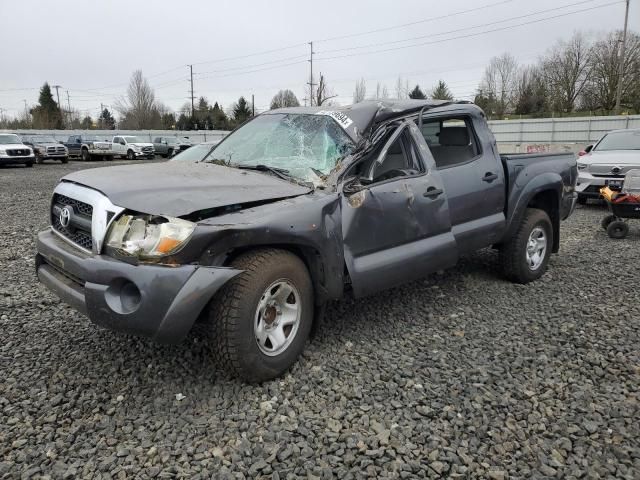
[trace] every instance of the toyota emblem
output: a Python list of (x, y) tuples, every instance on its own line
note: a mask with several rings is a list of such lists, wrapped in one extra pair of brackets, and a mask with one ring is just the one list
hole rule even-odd
[(618, 166), (616, 166), (612, 168), (611, 171), (613, 174), (619, 174), (622, 170), (622, 168)]
[(60, 223), (62, 227), (66, 228), (69, 226), (72, 214), (72, 210), (70, 207), (66, 206), (60, 210), (59, 219)]

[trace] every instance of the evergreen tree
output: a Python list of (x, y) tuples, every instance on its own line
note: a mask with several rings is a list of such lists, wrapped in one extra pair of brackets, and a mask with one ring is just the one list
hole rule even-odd
[(116, 122), (110, 111), (106, 108), (104, 108), (99, 117), (98, 122), (99, 127), (103, 129), (107, 129), (111, 130), (115, 129)]
[(216, 101), (211, 111), (212, 121), (212, 129), (217, 130), (225, 130), (229, 129), (229, 121), (224, 111)]
[(248, 103), (242, 95), (234, 106), (232, 112), (234, 122), (236, 126), (240, 125), (252, 116), (252, 111)]
[(84, 117), (80, 124), (81, 128), (86, 130), (94, 128), (93, 127), (93, 121), (91, 117), (89, 116), (85, 116), (87, 117)]
[(39, 104), (29, 112), (33, 115), (34, 128), (51, 128), (60, 129), (64, 128), (63, 122), (62, 113), (58, 105), (53, 98), (50, 86), (46, 81), (40, 91), (39, 98)]
[(437, 84), (432, 91), (431, 96), (433, 99), (442, 100), (453, 100), (453, 96), (445, 82), (443, 80), (439, 80)]
[(414, 89), (409, 93), (409, 98), (414, 99), (424, 99), (427, 97), (426, 96), (417, 84)]

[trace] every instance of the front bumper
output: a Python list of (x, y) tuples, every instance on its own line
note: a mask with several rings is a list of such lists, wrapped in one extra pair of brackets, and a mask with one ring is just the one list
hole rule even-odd
[(106, 328), (136, 335), (146, 336), (162, 343), (177, 343), (185, 337), (202, 310), (219, 288), (241, 271), (223, 267), (208, 267), (196, 265), (168, 266), (145, 264), (133, 265), (102, 255), (87, 254), (72, 246), (48, 229), (38, 234), (37, 244), (36, 267), (38, 279), (64, 301), (89, 317), (93, 323)]
[(595, 198), (599, 198), (600, 196), (599, 190), (610, 182), (608, 181), (622, 181), (625, 177), (608, 177), (596, 176), (584, 171), (580, 171), (578, 177), (578, 181), (576, 186), (576, 190), (580, 196)]
[(154, 158), (155, 156), (155, 152), (134, 152), (136, 158)]
[(11, 165), (18, 164), (22, 164), (33, 163), (35, 160), (35, 156), (31, 155), (32, 156), (24, 156), (26, 157), (18, 156), (0, 156), (0, 164)]

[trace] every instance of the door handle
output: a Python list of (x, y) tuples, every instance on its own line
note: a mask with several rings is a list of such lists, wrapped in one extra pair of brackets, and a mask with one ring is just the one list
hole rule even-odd
[(442, 189), (436, 188), (431, 186), (427, 188), (427, 189), (423, 194), (424, 197), (435, 199), (436, 198), (444, 192)]
[(483, 178), (483, 181), (487, 182), (491, 182), (497, 179), (498, 177), (498, 175), (492, 172), (486, 172)]

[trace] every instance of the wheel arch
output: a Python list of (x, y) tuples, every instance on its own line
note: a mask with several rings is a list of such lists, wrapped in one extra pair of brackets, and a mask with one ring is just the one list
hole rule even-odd
[(314, 300), (317, 306), (325, 303), (329, 300), (338, 298), (342, 295), (344, 278), (333, 279), (328, 276), (325, 268), (322, 253), (314, 246), (296, 243), (268, 243), (238, 247), (234, 248), (228, 252), (224, 262), (224, 266), (229, 266), (233, 260), (240, 255), (254, 250), (263, 249), (275, 249), (287, 251), (301, 259), (308, 271), (311, 278), (314, 290)]
[(526, 212), (527, 208), (537, 208), (545, 211), (551, 220), (553, 231), (553, 237), (552, 252), (557, 253), (559, 249), (560, 231), (560, 208), (563, 185), (561, 177), (558, 174), (546, 173), (533, 178), (521, 189), (515, 189), (510, 193), (509, 198), (507, 217), (508, 221), (508, 227), (503, 238), (507, 240), (513, 236), (517, 230)]

